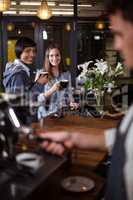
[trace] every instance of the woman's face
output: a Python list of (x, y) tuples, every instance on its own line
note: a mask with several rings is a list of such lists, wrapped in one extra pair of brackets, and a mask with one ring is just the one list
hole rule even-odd
[(20, 60), (26, 64), (32, 64), (34, 62), (36, 55), (36, 48), (34, 47), (26, 47), (23, 51), (20, 56)]
[(61, 61), (61, 56), (60, 51), (56, 48), (52, 49), (49, 51), (49, 61), (52, 66), (59, 66), (59, 65)]

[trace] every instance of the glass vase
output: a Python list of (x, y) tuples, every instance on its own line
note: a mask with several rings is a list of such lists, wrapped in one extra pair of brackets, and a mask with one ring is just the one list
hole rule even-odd
[(95, 89), (95, 95), (96, 103), (96, 107), (97, 113), (98, 111), (101, 116), (102, 116), (104, 112), (104, 91), (99, 89)]

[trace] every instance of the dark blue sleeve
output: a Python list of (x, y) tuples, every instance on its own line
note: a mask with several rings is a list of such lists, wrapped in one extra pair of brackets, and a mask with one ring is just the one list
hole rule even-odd
[(28, 77), (26, 73), (17, 73), (12, 77), (11, 86), (11, 93), (17, 94), (18, 93), (24, 93), (27, 89), (29, 82)]
[(32, 99), (33, 101), (37, 101), (37, 99), (38, 95), (44, 92), (44, 85), (42, 85), (38, 83), (34, 83), (34, 85), (32, 86), (30, 91), (32, 95)]

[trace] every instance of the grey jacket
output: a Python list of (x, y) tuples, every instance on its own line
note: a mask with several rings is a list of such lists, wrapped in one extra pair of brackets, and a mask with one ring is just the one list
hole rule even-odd
[(5, 71), (3, 75), (3, 83), (5, 90), (5, 92), (16, 93), (20, 93), (20, 92), (28, 90), (31, 84), (30, 75), (30, 69), (25, 65), (18, 59), (15, 59), (13, 63), (7, 63), (6, 66)]

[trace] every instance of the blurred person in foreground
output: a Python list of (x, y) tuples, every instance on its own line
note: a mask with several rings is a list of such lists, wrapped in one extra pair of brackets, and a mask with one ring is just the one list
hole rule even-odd
[[(86, 135), (79, 133), (71, 133), (67, 132), (57, 133), (58, 132), (50, 133), (46, 133), (41, 137), (47, 138), (52, 140), (52, 142), (45, 141), (42, 146), (48, 151), (57, 154), (61, 155), (65, 151), (64, 147), (69, 148), (75, 147), (85, 149), (97, 148), (98, 150), (105, 149), (112, 150), (112, 162), (111, 167), (109, 172), (108, 181), (105, 198), (107, 200), (133, 200), (133, 171), (132, 173), (133, 165), (133, 105), (131, 105), (127, 113), (117, 128), (105, 131), (103, 134), (96, 135), (90, 134)], [(108, 0), (107, 5), (107, 10), (109, 17), (112, 32), (114, 35), (114, 45), (115, 49), (119, 51), (123, 57), (125, 66), (130, 70), (133, 68), (133, 0)]]
[[(72, 95), (71, 76), (70, 72), (64, 68), (62, 57), (62, 53), (60, 48), (58, 44), (54, 43), (53, 43), (48, 46), (48, 47), (45, 53), (44, 67), (44, 71), (48, 72), (48, 83), (43, 86), (42, 88), (42, 92), (39, 94), (38, 99), (40, 106), (38, 110), (38, 118), (40, 119), (46, 117), (50, 115), (54, 115), (55, 114), (59, 115), (62, 113), (60, 113), (63, 107), (69, 107), (69, 106), (73, 109), (77, 109), (77, 104), (75, 103)], [(61, 87), (61, 82), (59, 82), (63, 80), (64, 82), (64, 79), (68, 83), (65, 88)]]

